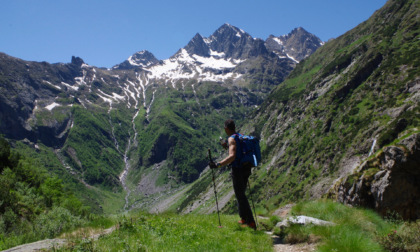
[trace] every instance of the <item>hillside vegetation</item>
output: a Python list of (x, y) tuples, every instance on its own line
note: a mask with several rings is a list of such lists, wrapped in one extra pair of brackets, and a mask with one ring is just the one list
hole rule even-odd
[(390, 0), (368, 20), (340, 37), (329, 42), (299, 64), (284, 82), (274, 89), (258, 110), (249, 117), (251, 122), (244, 126), (244, 130), (260, 135), (263, 143), (263, 155), (265, 164), (258, 168), (253, 178), (256, 193), (259, 197), (258, 202), (271, 209), (291, 201), (298, 201), (305, 198), (319, 198), (327, 192), (336, 180), (354, 172), (368, 156), (371, 149), (375, 152), (419, 132), (420, 128), (419, 112), (419, 45), (419, 1), (394, 1)]
[(10, 149), (8, 142), (2, 137), (0, 137), (0, 193), (1, 197), (0, 206), (0, 249), (4, 249), (14, 245), (34, 241), (45, 238), (52, 238), (64, 232), (86, 224), (90, 213), (90, 208), (86, 206), (67, 188), (63, 184), (61, 179), (50, 176), (44, 168), (35, 160)]

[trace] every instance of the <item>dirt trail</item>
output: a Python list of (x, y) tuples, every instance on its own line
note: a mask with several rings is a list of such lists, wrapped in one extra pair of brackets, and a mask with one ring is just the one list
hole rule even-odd
[[(306, 252), (315, 251), (318, 244), (316, 243), (310, 243), (304, 242), (306, 243), (291, 244), (287, 244), (282, 241), (279, 236), (275, 235), (270, 232), (266, 233), (270, 235), (273, 241), (274, 252)], [(278, 216), (282, 218), (284, 218), (290, 215), (291, 210), (294, 205), (295, 204), (289, 204), (276, 210), (273, 214)]]
[[(35, 242), (21, 245), (2, 251), (5, 252), (25, 252), (40, 251), (47, 250), (60, 247), (66, 244), (67, 243), (67, 239), (61, 238), (57, 238), (53, 239), (48, 239)], [(90, 235), (89, 238), (92, 239), (97, 240), (101, 235), (105, 235), (110, 233), (114, 231), (115, 230), (115, 226), (104, 230), (101, 230)]]
[(272, 232), (265, 232), (269, 235), (270, 235), (273, 241), (273, 247), (275, 252), (306, 252), (315, 251), (316, 249), (317, 244), (315, 243), (306, 243), (290, 244), (286, 244), (281, 240), (279, 236), (272, 234)]
[(277, 252), (306, 252), (315, 251), (316, 249), (316, 244), (313, 244), (304, 243), (300, 244), (275, 244), (274, 247), (274, 251)]

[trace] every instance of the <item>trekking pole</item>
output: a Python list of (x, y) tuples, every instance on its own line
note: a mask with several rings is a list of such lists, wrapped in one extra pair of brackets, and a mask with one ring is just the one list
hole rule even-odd
[[(212, 172), (212, 177), (214, 189), (214, 191), (216, 202), (217, 211), (219, 224), (219, 228), (223, 227), (222, 226), (221, 224), (219, 211), (218, 202), (216, 187), (215, 182), (215, 177), (214, 172), (212, 168), (210, 168)], [(208, 154), (210, 162), (213, 162), (211, 155), (211, 151), (209, 147), (208, 152)]]
[(248, 179), (248, 185), (251, 201), (253, 206), (254, 214), (255, 218), (256, 228), (258, 227), (257, 215), (255, 209), (255, 207), (252, 194), (250, 186), (249, 177)]

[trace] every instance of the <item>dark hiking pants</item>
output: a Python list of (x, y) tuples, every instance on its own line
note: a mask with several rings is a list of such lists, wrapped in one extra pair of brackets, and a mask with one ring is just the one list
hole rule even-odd
[(251, 208), (245, 193), (246, 191), (249, 176), (251, 175), (251, 165), (244, 165), (246, 166), (232, 168), (232, 178), (233, 186), (238, 205), (239, 215), (247, 224), (254, 222), (254, 218), (252, 213)]

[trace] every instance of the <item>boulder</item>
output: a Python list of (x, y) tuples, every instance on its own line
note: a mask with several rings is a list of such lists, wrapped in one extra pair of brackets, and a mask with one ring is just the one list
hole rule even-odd
[(290, 226), (290, 224), (294, 224), (307, 225), (311, 224), (314, 225), (323, 226), (336, 225), (332, 222), (326, 221), (318, 219), (311, 217), (300, 215), (302, 216), (292, 216), (287, 218), (280, 222), (276, 224), (276, 227), (282, 228)]
[(420, 147), (420, 134), (416, 133), (394, 145), (386, 147), (372, 158), (363, 163), (357, 171), (337, 183), (328, 193), (328, 197), (334, 198), (342, 203), (372, 208), (382, 215), (397, 214), (407, 220), (415, 220), (420, 218), (420, 182)]

